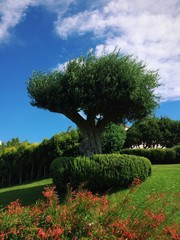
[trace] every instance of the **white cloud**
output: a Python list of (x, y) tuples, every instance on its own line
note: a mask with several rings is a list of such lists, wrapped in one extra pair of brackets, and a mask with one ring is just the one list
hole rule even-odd
[(55, 69), (52, 70), (64, 71), (66, 69), (67, 65), (69, 62), (67, 61), (68, 62), (60, 63), (58, 64)]
[(6, 42), (9, 38), (10, 34), (9, 33), (10, 29), (14, 27), (25, 17), (27, 9), (31, 6), (37, 6), (41, 5), (46, 7), (47, 8), (51, 11), (57, 12), (59, 16), (60, 15), (62, 14), (67, 10), (68, 6), (75, 0), (63, 0), (59, 1), (55, 0), (4, 0), (0, 1), (0, 43), (2, 42)]
[[(59, 1), (55, 0), (0, 0), (0, 43), (8, 41), (10, 34), (10, 29), (14, 28), (17, 24), (25, 18), (28, 7), (43, 6), (57, 14), (57, 20), (54, 24), (57, 33), (61, 38), (65, 38), (74, 33), (81, 36), (89, 32), (93, 33), (95, 37), (101, 39), (102, 44), (96, 47), (96, 53), (99, 55), (106, 46), (106, 51), (112, 51), (116, 47), (120, 48), (125, 54), (134, 54), (146, 62), (149, 68), (154, 69), (159, 69), (160, 81), (164, 85), (157, 90), (163, 96), (163, 101), (176, 100), (180, 100), (180, 12), (180, 1), (178, 0), (128, 0), (109, 0), (91, 1), (85, 11), (63, 18), (63, 14), (67, 11), (71, 3), (77, 4), (80, 0), (63, 0)], [(64, 65), (57, 66), (62, 69)]]
[(56, 23), (56, 30), (60, 37), (67, 38), (70, 34), (74, 33), (82, 35), (91, 32), (98, 38), (104, 40), (103, 44), (96, 46), (96, 53), (99, 55), (106, 46), (106, 51), (112, 51), (116, 47), (120, 48), (124, 53), (133, 54), (144, 60), (150, 69), (159, 69), (160, 81), (163, 85), (157, 90), (162, 96), (162, 101), (176, 100), (180, 100), (180, 19), (180, 0), (148, 0), (150, 1), (142, 0), (115, 0), (111, 0), (101, 8), (93, 10), (81, 12), (72, 16), (62, 19), (60, 16)]

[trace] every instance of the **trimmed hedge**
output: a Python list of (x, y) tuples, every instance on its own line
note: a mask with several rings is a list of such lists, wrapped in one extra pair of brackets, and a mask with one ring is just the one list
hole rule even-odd
[(178, 158), (176, 157), (176, 153), (175, 149), (167, 149), (169, 148), (163, 149), (156, 148), (152, 149), (125, 149), (121, 150), (121, 154), (126, 154), (131, 155), (142, 156), (148, 158), (151, 162), (153, 164), (171, 164), (180, 163), (180, 158)]
[(61, 157), (56, 159), (51, 163), (50, 170), (54, 183), (59, 191), (66, 191), (68, 183), (74, 189), (78, 188), (81, 184), (88, 189), (94, 192), (100, 192), (114, 188), (121, 187), (126, 187), (130, 185), (135, 178), (140, 178), (138, 179), (145, 180), (151, 173), (151, 164), (149, 160), (143, 157), (132, 156), (116, 154), (103, 154), (99, 155), (95, 155), (89, 158), (87, 157)]
[(176, 154), (176, 163), (180, 163), (180, 145), (178, 145), (172, 148), (175, 152)]

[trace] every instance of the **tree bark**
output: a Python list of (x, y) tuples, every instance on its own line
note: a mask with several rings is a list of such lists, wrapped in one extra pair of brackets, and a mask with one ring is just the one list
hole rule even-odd
[(100, 131), (97, 129), (92, 127), (88, 127), (84, 129), (79, 129), (82, 131), (83, 137), (83, 138), (80, 144), (80, 152), (81, 154), (86, 156), (90, 156), (94, 154), (101, 154), (102, 152), (101, 140)]
[(47, 170), (45, 164), (43, 167), (43, 177), (45, 178), (47, 175)]
[(4, 175), (2, 171), (1, 185), (2, 188), (4, 185)]
[(12, 185), (11, 184), (12, 174), (12, 168), (10, 166), (9, 173), (8, 182), (8, 186)]
[(40, 179), (42, 175), (41, 173), (42, 169), (42, 166), (38, 166), (37, 179)]
[(98, 126), (97, 125), (95, 122), (95, 117), (93, 114), (93, 113), (88, 114), (87, 119), (86, 121), (78, 112), (68, 111), (69, 112), (64, 112), (62, 113), (77, 125), (81, 131), (83, 136), (82, 142), (80, 144), (80, 151), (81, 155), (90, 156), (94, 154), (100, 154), (102, 153), (101, 138), (101, 133), (105, 124)]
[(34, 160), (32, 159), (31, 172), (31, 180), (35, 179), (34, 178)]

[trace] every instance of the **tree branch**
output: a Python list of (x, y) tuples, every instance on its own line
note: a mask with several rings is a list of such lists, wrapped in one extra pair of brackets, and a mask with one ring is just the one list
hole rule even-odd
[(71, 110), (69, 111), (63, 111), (62, 114), (64, 115), (77, 125), (80, 129), (85, 128), (86, 128), (87, 123), (85, 119), (77, 112)]

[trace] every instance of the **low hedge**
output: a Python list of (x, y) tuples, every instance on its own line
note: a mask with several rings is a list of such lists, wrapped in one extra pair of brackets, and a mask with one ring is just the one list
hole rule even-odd
[(127, 154), (131, 155), (142, 156), (148, 158), (151, 162), (153, 164), (169, 164), (180, 163), (180, 158), (177, 158), (176, 155), (176, 151), (173, 149), (167, 149), (169, 148), (163, 149), (156, 148), (154, 149), (125, 149), (121, 150), (121, 154)]
[(180, 145), (178, 145), (172, 148), (175, 152), (176, 154), (176, 163), (180, 163)]
[(61, 157), (56, 159), (51, 163), (50, 170), (53, 180), (53, 182), (56, 186), (58, 190), (63, 191), (67, 190), (67, 183), (74, 189), (78, 188), (82, 184), (88, 189), (94, 192), (100, 192), (114, 188), (121, 187), (126, 187), (130, 185), (135, 178), (140, 178), (138, 179), (145, 180), (151, 173), (151, 164), (149, 160), (143, 157), (115, 154), (103, 154), (99, 155), (95, 155), (89, 158), (87, 157)]

